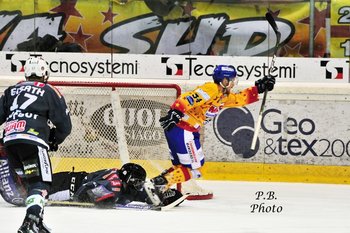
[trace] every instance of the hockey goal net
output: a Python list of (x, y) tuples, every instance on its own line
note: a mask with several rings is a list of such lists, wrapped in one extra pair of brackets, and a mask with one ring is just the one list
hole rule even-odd
[(163, 130), (159, 123), (160, 116), (165, 115), (169, 107), (180, 94), (180, 87), (175, 84), (156, 84), (80, 82), (51, 82), (63, 95), (70, 111), (73, 128), (71, 133), (59, 147), (57, 152), (51, 153), (53, 172), (76, 170), (94, 171), (105, 168), (118, 167), (129, 161), (137, 163), (144, 167), (149, 177), (153, 177), (171, 166), (167, 144)]

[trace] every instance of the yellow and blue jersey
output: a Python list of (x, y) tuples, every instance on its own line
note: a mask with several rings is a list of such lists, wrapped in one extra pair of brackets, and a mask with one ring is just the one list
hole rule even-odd
[(183, 93), (180, 97), (178, 97), (171, 107), (172, 109), (176, 109), (184, 113), (184, 116), (178, 126), (184, 129), (194, 132), (198, 131), (204, 124), (214, 118), (218, 114), (220, 110), (224, 108), (235, 107), (241, 107), (254, 102), (258, 101), (258, 92), (256, 87), (254, 86), (245, 89), (238, 93), (231, 93), (228, 95), (224, 95), (220, 90), (218, 84), (209, 82), (202, 85), (191, 91)]

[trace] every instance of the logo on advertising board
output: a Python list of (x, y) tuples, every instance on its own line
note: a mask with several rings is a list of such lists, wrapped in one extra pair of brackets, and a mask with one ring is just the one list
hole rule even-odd
[(263, 135), (263, 141), (257, 141), (257, 145), (254, 151), (250, 151), (250, 147), (254, 131), (254, 120), (251, 114), (247, 108), (226, 108), (214, 120), (214, 131), (217, 138), (224, 144), (231, 147), (234, 153), (240, 157), (245, 159), (250, 158), (256, 155), (258, 150), (272, 161), (278, 157), (288, 160), (303, 159), (315, 162), (316, 157), (322, 165), (322, 159), (326, 158), (331, 160), (335, 158), (340, 159), (350, 156), (350, 141), (347, 139), (342, 139), (339, 133), (335, 139), (332, 134), (327, 134), (322, 129), (317, 129), (317, 125), (315, 119), (301, 116), (298, 113), (294, 118), (291, 114), (286, 116), (285, 112), (280, 109), (273, 108), (265, 110), (262, 117), (261, 132)]
[[(97, 158), (114, 158), (119, 155), (119, 147), (129, 150), (130, 159), (142, 158), (153, 159), (169, 159), (167, 142), (165, 138), (164, 131), (159, 122), (160, 117), (166, 115), (169, 109), (169, 102), (175, 97), (161, 96), (162, 100), (158, 100), (153, 96), (144, 96), (143, 90), (134, 90), (133, 93), (139, 92), (142, 96), (137, 95), (133, 96), (127, 95), (124, 89), (121, 94), (120, 106), (116, 106), (111, 104), (110, 96), (104, 93), (103, 96), (95, 96), (93, 100), (89, 97), (66, 95), (66, 99), (74, 129), (72, 135), (59, 149), (66, 154), (75, 157), (79, 155)], [(123, 140), (119, 134), (119, 133), (123, 134)], [(113, 113), (117, 112), (118, 116)]]
[(172, 66), (169, 66), (171, 65), (167, 63), (167, 62), (169, 58), (170, 57), (162, 57), (161, 59), (161, 63), (164, 64), (166, 64), (166, 75), (171, 75), (182, 76), (183, 74), (183, 64), (179, 63), (172, 64)]
[(250, 147), (254, 132), (254, 119), (251, 113), (247, 108), (243, 107), (244, 108), (228, 108), (223, 110), (215, 117), (213, 125), (215, 134), (220, 141), (224, 144), (231, 147), (235, 154), (243, 158), (249, 158), (254, 156), (257, 152), (260, 146), (260, 142), (258, 138), (255, 150), (251, 150)]
[(5, 54), (5, 59), (10, 61), (11, 63), (10, 68), (11, 72), (24, 72), (24, 65), (26, 60), (25, 59), (21, 60), (17, 60), (17, 59), (12, 60), (12, 58), (14, 54)]
[[(24, 72), (24, 67), (25, 63), (28, 58), (28, 56), (27, 54), (17, 53), (6, 53), (5, 55), (5, 59), (6, 61), (10, 61), (10, 66), (9, 64), (10, 70), (10, 72), (15, 73), (20, 72)], [(39, 54), (30, 54), (31, 57), (40, 57), (43, 55)]]
[[(165, 104), (150, 100), (144, 100), (136, 99), (134, 100), (127, 100), (121, 101), (121, 105), (125, 112), (124, 126), (126, 139), (129, 146), (136, 146), (143, 145), (152, 146), (165, 143), (164, 132), (158, 121), (161, 115), (165, 115), (169, 107), (167, 104)], [(96, 110), (91, 117), (91, 125), (101, 137), (105, 137), (105, 139), (117, 142), (117, 138), (115, 126), (113, 123), (113, 112), (111, 104), (108, 104)], [(148, 106), (142, 108), (139, 106)]]
[(139, 73), (138, 69), (139, 65), (138, 60), (134, 59), (136, 57), (128, 57), (123, 61), (116, 59), (112, 60), (110, 54), (101, 54), (98, 56), (95, 54), (86, 55), (83, 59), (79, 53), (46, 53), (36, 54), (20, 52), (15, 52), (11, 53), (5, 53), (5, 61), (9, 63), (5, 67), (1, 72), (13, 74), (24, 72), (24, 66), (28, 57), (43, 57), (48, 64), (51, 76), (58, 76), (62, 77), (66, 76), (85, 77), (111, 77), (112, 74), (125, 77), (123, 75), (137, 76)]
[(326, 74), (325, 78), (328, 79), (343, 79), (343, 67), (335, 66), (332, 61), (328, 60), (321, 60), (320, 62), (320, 66), (326, 68)]

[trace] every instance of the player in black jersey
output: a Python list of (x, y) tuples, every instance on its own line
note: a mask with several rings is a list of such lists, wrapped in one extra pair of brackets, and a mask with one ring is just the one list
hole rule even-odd
[(27, 184), (26, 215), (22, 225), (17, 232), (22, 233), (34, 233), (38, 232), (43, 233), (50, 232), (43, 222), (43, 216), (44, 202), (50, 188), (52, 181), (52, 173), (50, 160), (48, 154), (48, 150), (57, 150), (57, 145), (63, 142), (70, 133), (72, 127), (68, 109), (66, 104), (64, 98), (56, 88), (47, 83), (49, 76), (49, 70), (47, 62), (40, 57), (30, 57), (26, 62), (24, 67), (25, 77), (26, 81), (21, 82), (6, 89), (0, 99), (0, 126), (4, 123), (3, 142), (8, 154), (9, 164), (13, 167), (15, 172), (20, 176), (25, 177)]
[[(126, 205), (132, 202), (142, 202), (154, 205), (153, 201), (155, 197), (146, 192), (145, 188), (146, 178), (147, 174), (143, 167), (134, 163), (126, 163), (120, 169), (114, 168), (108, 169), (104, 169), (88, 173), (84, 171), (75, 172), (69, 171), (54, 173), (51, 188), (48, 195), (48, 199), (52, 201), (68, 201), (94, 203), (97, 207), (108, 208), (112, 207), (116, 204), (122, 205)], [(0, 138), (0, 181), (0, 194), (6, 202), (18, 206), (23, 206), (26, 198), (26, 189), (27, 183), (25, 177), (20, 177), (9, 164), (7, 154), (3, 147)], [(167, 205), (175, 201), (182, 196), (181, 192), (174, 189), (169, 189), (165, 194), (160, 197), (161, 205)]]

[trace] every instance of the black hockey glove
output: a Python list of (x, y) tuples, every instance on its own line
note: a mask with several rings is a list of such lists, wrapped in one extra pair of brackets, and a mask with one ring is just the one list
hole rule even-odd
[(57, 151), (58, 149), (58, 144), (56, 142), (55, 132), (55, 128), (51, 128), (50, 130), (49, 141), (48, 139), (49, 149), (51, 151)]
[(57, 151), (58, 149), (58, 144), (51, 142), (49, 142), (49, 150), (52, 151)]
[(269, 91), (273, 90), (275, 82), (275, 78), (273, 77), (269, 77), (269, 79), (266, 75), (265, 77), (256, 81), (255, 82), (255, 86), (257, 87), (258, 91), (258, 93), (264, 93), (266, 90)]
[(185, 115), (180, 111), (175, 109), (171, 109), (170, 111), (169, 109), (167, 116), (161, 117), (159, 121), (160, 123), (160, 124), (164, 130), (169, 130), (173, 128), (176, 124), (180, 122), (181, 118)]

